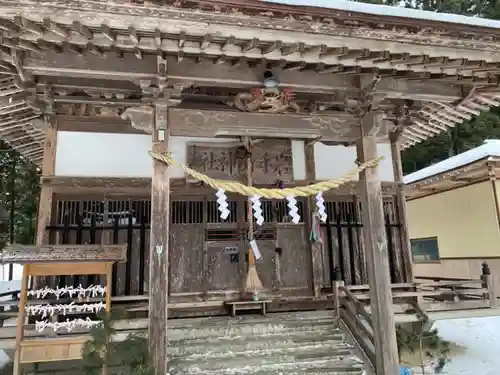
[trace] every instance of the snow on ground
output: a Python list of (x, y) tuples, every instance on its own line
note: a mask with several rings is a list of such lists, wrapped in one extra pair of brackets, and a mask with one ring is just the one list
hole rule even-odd
[(500, 317), (488, 317), (484, 318), (479, 318), (448, 320), (438, 321), (435, 325), (443, 339), (453, 342), (465, 348), (464, 352), (452, 358), (452, 362), (445, 367), (443, 374), (450, 375), (473, 375), (477, 374), (486, 375), (496, 375), (500, 374)]
[[(464, 348), (464, 352), (453, 357), (451, 363), (447, 364), (442, 375), (473, 375), (477, 374), (486, 375), (496, 375), (500, 374), (500, 317), (487, 317), (483, 318), (457, 319), (437, 321), (435, 325), (443, 339), (451, 341)], [(0, 291), (19, 288), (22, 271), (22, 265), (15, 265), (14, 270), (14, 281), (8, 282), (8, 268), (4, 265), (0, 265)], [(8, 356), (0, 349), (0, 369), (9, 362)]]

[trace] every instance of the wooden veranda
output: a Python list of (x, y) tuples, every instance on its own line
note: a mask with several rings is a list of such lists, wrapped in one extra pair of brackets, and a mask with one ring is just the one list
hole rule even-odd
[[(244, 177), (258, 187), (301, 186), (338, 177), (350, 169), (384, 155), (389, 164), (369, 167), (360, 173), (359, 179), (324, 193), (327, 221), (318, 228), (324, 239), (323, 244), (310, 240), (314, 198), (298, 199), (299, 221), (291, 224), (283, 201), (262, 201), (265, 224), (254, 233), (264, 255), (257, 267), (269, 297), (286, 308), (293, 302), (329, 303), (329, 298), (349, 298), (356, 290), (369, 288), (376, 374), (396, 374), (397, 363), (392, 284), (418, 305), (427, 292), (414, 282), (406, 221), (400, 150), (424, 141), (500, 103), (498, 25), (459, 17), (440, 20), (421, 11), (405, 17), (372, 10), (327, 9), (249, 0), (185, 1), (13, 1), (0, 0), (0, 136), (19, 152), (43, 168), (36, 246), (40, 251), (54, 245), (127, 243), (127, 263), (114, 265), (112, 290), (115, 300), (148, 300), (150, 348), (157, 375), (166, 374), (166, 321), (179, 305), (185, 310), (207, 306), (216, 310), (226, 301), (237, 299), (247, 265), (249, 216), (245, 207), (246, 196), (228, 195), (230, 219), (221, 221), (213, 191), (176, 168), (155, 159), (152, 170), (148, 151), (169, 152), (187, 166), (214, 178), (242, 181)], [(56, 285), (97, 283), (97, 277), (57, 277), (41, 280)], [(492, 305), (492, 290), (482, 288), (465, 294), (468, 299)], [(248, 156), (251, 143), (253, 168), (249, 174), (241, 161)], [(454, 290), (456, 306), (460, 306), (459, 292)]]

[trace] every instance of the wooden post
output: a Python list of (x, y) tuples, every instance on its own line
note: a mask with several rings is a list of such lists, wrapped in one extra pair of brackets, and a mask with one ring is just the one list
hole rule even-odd
[(13, 375), (20, 375), (21, 357), (21, 349), (20, 351), (21, 344), (24, 338), (25, 312), (26, 307), (28, 286), (29, 278), (29, 265), (25, 264), (23, 267), (22, 281), (20, 297), (19, 301), (18, 324), (16, 330), (16, 343), (13, 368)]
[[(169, 232), (170, 214), (169, 209), (170, 179), (167, 165), (154, 159), (153, 168), (151, 202), (151, 219), (149, 265), (149, 351), (155, 375), (165, 375), (167, 371), (167, 325), (168, 313), (167, 309), (168, 297), (168, 269), (169, 247)], [(153, 134), (153, 152), (163, 153), (168, 150), (169, 133), (167, 99), (160, 99), (155, 104), (155, 112)]]
[[(322, 250), (322, 245), (309, 240), (308, 243), (308, 248), (311, 254), (312, 268), (312, 284), (315, 298), (319, 298), (321, 295), (321, 289), (323, 285), (323, 273)], [(309, 184), (315, 182), (316, 178), (314, 144), (312, 143), (304, 143), (305, 160), (306, 168), (306, 179)], [(314, 196), (308, 197), (306, 202), (305, 227), (307, 232), (306, 234), (308, 238), (312, 229), (312, 216), (315, 206), (315, 200)]]
[(413, 282), (413, 269), (411, 247), (408, 226), (407, 205), (404, 190), (403, 173), (400, 148), (399, 147), (399, 138), (400, 132), (390, 133), (390, 138), (392, 161), (394, 178), (397, 185), (396, 199), (397, 207), (397, 215), (400, 226), (401, 247), (403, 264), (403, 282)]
[[(360, 185), (362, 193), (363, 227), (370, 291), (371, 311), (373, 316), (376, 360), (376, 375), (394, 375), (399, 374), (398, 354), (392, 298), (391, 284), (389, 270), (389, 258), (384, 218), (381, 183), (379, 179), (378, 166), (364, 170), (360, 175)], [(357, 147), (358, 161), (362, 163), (377, 157), (377, 145), (376, 134), (383, 120), (383, 115), (369, 113), (362, 119), (361, 130), (361, 138), (358, 142)]]
[[(40, 246), (45, 244), (49, 244), (49, 231), (45, 228), (51, 224), (53, 200), (53, 188), (46, 186), (42, 183), (40, 193), (37, 220), (36, 245)], [(55, 175), (56, 150), (57, 140), (57, 124), (53, 116), (45, 121), (50, 121), (46, 130), (46, 136), (44, 148), (42, 167), (42, 177), (51, 177)], [(50, 278), (46, 277), (36, 277), (34, 280), (34, 285), (36, 289), (44, 286)]]
[(492, 308), (496, 308), (497, 306), (497, 295), (495, 289), (495, 285), (494, 280), (491, 274), (491, 271), (488, 264), (485, 261), (482, 265), (482, 270), (481, 279), (483, 282), (483, 287), (487, 289), (488, 293), (488, 298), (490, 303), (490, 307)]
[(334, 318), (337, 322), (339, 318), (340, 320), (340, 287), (344, 287), (344, 282), (341, 275), (340, 270), (337, 266), (336, 268), (335, 266), (334, 275), (332, 275), (332, 281), (334, 305)]

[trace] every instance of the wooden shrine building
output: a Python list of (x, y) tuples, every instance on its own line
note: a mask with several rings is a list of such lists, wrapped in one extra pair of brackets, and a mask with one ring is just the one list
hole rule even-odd
[[(336, 279), (350, 286), (370, 285), (378, 374), (394, 374), (397, 360), (390, 284), (414, 282), (407, 230), (400, 152), (499, 104), (498, 76), (500, 72), (500, 22), (340, 1), (329, 7), (293, 5), (299, 1), (218, 0), (210, 1), (0, 0), (0, 137), (43, 169), (36, 244), (127, 244), (127, 263), (114, 265), (112, 296), (149, 300), (150, 340), (157, 374), (165, 374), (166, 330), (169, 303), (202, 306), (238, 299), (246, 270), (248, 216), (243, 195), (228, 194), (229, 218), (221, 220), (215, 190), (186, 174), (182, 168), (153, 160), (149, 152), (168, 152), (175, 161), (216, 179), (250, 181), (257, 187), (292, 187), (342, 177), (358, 165), (382, 157), (380, 164), (365, 169), (358, 179), (324, 193), (327, 218), (320, 226), (321, 242), (310, 240), (315, 199), (297, 198), (300, 221), (291, 223), (285, 200), (262, 200), (264, 225), (255, 227), (254, 236), (263, 255), (256, 267), (268, 298), (320, 300), (328, 295)], [(79, 276), (44, 281), (63, 284), (95, 282)], [(251, 146), (252, 174), (248, 176), (243, 162)], [(212, 310), (197, 309), (196, 314), (210, 314)]]

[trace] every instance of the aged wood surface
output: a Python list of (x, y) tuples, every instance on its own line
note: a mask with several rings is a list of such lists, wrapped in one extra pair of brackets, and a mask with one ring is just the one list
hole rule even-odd
[[(318, 242), (314, 242), (309, 239), (307, 247), (311, 254), (312, 272), (312, 283), (315, 297), (319, 297), (323, 283), (323, 261), (322, 257), (323, 249), (322, 250), (323, 243), (319, 241)], [(306, 167), (306, 178), (308, 181), (312, 181), (316, 180), (316, 169), (314, 149), (314, 144), (307, 144), (305, 141), (304, 146), (304, 151)], [(312, 229), (312, 216), (316, 211), (316, 206), (315, 197), (313, 196), (307, 198), (306, 202), (305, 217), (306, 232), (310, 232)]]
[(413, 262), (411, 250), (410, 237), (408, 229), (408, 222), (406, 198), (404, 191), (403, 172), (401, 156), (401, 152), (399, 146), (399, 140), (396, 134), (391, 136), (391, 149), (393, 170), (395, 181), (399, 186), (396, 192), (396, 204), (398, 223), (401, 225), (400, 230), (401, 246), (398, 248), (401, 250), (402, 268), (404, 279), (399, 281), (405, 282), (409, 282), (413, 281), (413, 269), (412, 262)]
[(302, 290), (302, 295), (306, 294), (311, 295), (311, 257), (309, 251), (308, 243), (307, 239), (308, 235), (306, 227), (302, 225), (287, 224), (278, 226), (277, 234), (279, 243), (282, 249), (282, 253), (280, 258), (281, 266), (281, 288), (284, 290)]
[(124, 121), (118, 117), (90, 116), (81, 116), (57, 115), (56, 117), (59, 131), (87, 132), (133, 134), (146, 134), (146, 132), (132, 127), (129, 121)]
[[(221, 13), (215, 16), (207, 12), (181, 12), (171, 9), (161, 15), (157, 8), (153, 17), (132, 15), (128, 12), (139, 9), (127, 7), (128, 14), (117, 14), (118, 8), (114, 7), (112, 13), (104, 14), (96, 13), (91, 19), (92, 26), (103, 23), (117, 29), (122, 29), (124, 24), (133, 25), (135, 41), (125, 40), (126, 36), (119, 34), (112, 39), (121, 49), (125, 46), (140, 46), (142, 50), (153, 50), (154, 44), (141, 42), (145, 31), (154, 32), (155, 29), (164, 34), (178, 35), (181, 29), (188, 35), (193, 33), (209, 35), (217, 32), (221, 38), (229, 38), (233, 34), (235, 39), (251, 41), (250, 29), (254, 31), (254, 37), (265, 42), (282, 41), (286, 44), (290, 43), (291, 32), (305, 31), (305, 35), (298, 42), (314, 46), (324, 44), (335, 48), (334, 41), (340, 42), (342, 46), (352, 46), (356, 41), (360, 49), (366, 48), (378, 51), (396, 51), (399, 47), (401, 53), (430, 54), (438, 48), (443, 49), (449, 54), (453, 48), (463, 48), (462, 56), (472, 58), (473, 49), (477, 49), (481, 57), (485, 56), (484, 52), (498, 52), (498, 43), (484, 41), (482, 49), (478, 43), (466, 38), (438, 38), (430, 34), (411, 33), (382, 30), (374, 30), (352, 26), (345, 28), (322, 25), (313, 29), (310, 22), (292, 22), (286, 23), (270, 19), (267, 23), (260, 16), (257, 21), (251, 17), (221, 17)], [(60, 23), (64, 27), (74, 19), (82, 19), (84, 24), (89, 22), (84, 19), (78, 10), (66, 10), (64, 15), (49, 13), (48, 8), (30, 9), (30, 18), (39, 20), (49, 17), (56, 23)], [(93, 37), (94, 42), (92, 50), (97, 54), (102, 54), (102, 47), (110, 44), (109, 37), (100, 33), (92, 34), (88, 28), (85, 37)], [(49, 42), (64, 40), (76, 41), (75, 35), (67, 34), (61, 37), (56, 35), (44, 36), (44, 41)], [(170, 52), (177, 52), (186, 46), (167, 42), (162, 44), (162, 48)], [(35, 43), (40, 34), (31, 30), (24, 31), (23, 37)], [(186, 45), (194, 50), (203, 49), (212, 50), (215, 43), (206, 42), (201, 45)], [(307, 54), (307, 58), (317, 58), (323, 51), (312, 50)], [(3, 17), (9, 17), (20, 10), (6, 8)], [(255, 29), (275, 29), (272, 36), (263, 32), (257, 33)], [(293, 49), (277, 56), (293, 55), (288, 59), (295, 58)], [(256, 51), (252, 47), (242, 51), (249, 56)], [(161, 18), (171, 18), (170, 22), (166, 24), (161, 22)], [(237, 51), (226, 48), (231, 55)], [(148, 7), (142, 7), (141, 12), (147, 11)], [(191, 20), (179, 19), (190, 16)], [(136, 29), (143, 35), (137, 36)], [(235, 30), (235, 25), (241, 26)], [(411, 47), (416, 48), (412, 52)]]
[[(418, 115), (404, 131), (401, 147), (410, 147), (500, 103), (497, 99), (495, 85), (500, 57), (500, 45), (494, 29), (468, 25), (360, 14), (330, 9), (264, 4), (248, 4), (218, 0), (217, 4), (175, 2), (166, 7), (151, 4), (141, 5), (118, 3), (112, 5), (82, 0), (74, 2), (17, 3), (5, 0), (0, 22), (3, 32), (0, 74), (7, 74), (0, 81), (2, 92), (9, 102), (0, 104), (0, 126), (9, 132), (2, 136), (32, 160), (40, 160), (43, 122), (38, 120), (38, 113), (54, 114), (57, 106), (79, 106), (80, 115), (89, 112), (106, 117), (131, 107), (150, 104), (161, 87), (148, 85), (146, 81), (157, 81), (156, 56), (168, 59), (169, 70), (164, 77), (168, 84), (186, 89), (186, 94), (193, 95), (193, 88), (212, 87), (248, 90), (262, 85), (263, 70), (271, 69), (285, 87), (300, 93), (331, 94), (346, 93), (352, 96), (357, 90), (355, 83), (359, 76), (378, 74), (383, 77), (377, 91), (389, 100), (406, 98), (422, 102)], [(30, 84), (39, 89), (28, 98), (17, 98)], [(316, 103), (311, 112), (329, 111), (338, 107)], [(75, 83), (68, 84), (67, 79), (82, 80), (75, 92)], [(8, 114), (23, 112), (23, 117), (12, 119)], [(235, 126), (230, 131), (256, 131)], [(438, 31), (422, 25), (441, 25)], [(139, 95), (143, 88), (147, 88), (149, 97)], [(120, 82), (121, 87), (112, 87), (111, 81)], [(215, 102), (233, 105), (226, 99)], [(475, 34), (463, 32), (472, 28)], [(468, 92), (479, 85), (480, 89)], [(219, 129), (221, 134), (229, 129)]]
[[(203, 250), (205, 243), (205, 225), (203, 224), (171, 224), (170, 229), (170, 293), (174, 294), (179, 293), (195, 293), (205, 290), (206, 275), (203, 271), (204, 252)], [(223, 274), (225, 272), (218, 272)]]
[[(252, 178), (255, 184), (275, 184), (278, 179), (287, 182), (293, 181), (291, 140), (265, 140), (256, 144), (252, 148)], [(190, 167), (213, 178), (241, 181), (247, 172), (246, 161), (239, 157), (241, 146), (226, 148), (216, 147), (198, 146), (192, 143), (188, 148), (187, 160)]]
[[(50, 223), (52, 214), (53, 196), (53, 190), (50, 186), (41, 186), (37, 219), (37, 223), (36, 244), (39, 246), (49, 243), (49, 232), (45, 229)], [(42, 176), (50, 177), (54, 175), (55, 171), (56, 152), (57, 140), (57, 122), (52, 120), (46, 130), (46, 135), (43, 155), (42, 168)], [(46, 281), (42, 278), (38, 278), (33, 281), (37, 287)]]
[(122, 245), (29, 245), (12, 244), (6, 247), (0, 255), (0, 262), (17, 263), (42, 262), (51, 263), (76, 261), (77, 262), (102, 261), (117, 261), (122, 262), (127, 260), (126, 255), (126, 244)]
[(174, 108), (169, 111), (169, 119), (172, 123), (172, 135), (179, 136), (222, 137), (248, 135), (258, 137), (291, 138), (317, 138), (321, 136), (328, 140), (343, 141), (353, 140), (359, 138), (359, 133), (353, 125), (354, 123), (350, 117), (341, 112), (334, 116), (288, 115), (282, 115), (228, 111), (203, 110)]
[[(153, 166), (152, 190), (151, 197), (151, 221), (149, 263), (149, 350), (155, 375), (165, 375), (167, 371), (167, 325), (168, 313), (167, 309), (168, 299), (169, 242), (170, 206), (170, 179), (167, 165), (154, 159)], [(158, 152), (166, 152), (168, 148), (169, 126), (167, 119), (167, 100), (156, 103), (155, 114), (155, 130), (153, 134), (153, 151)], [(163, 132), (163, 139), (160, 138)]]
[[(397, 374), (399, 370), (398, 352), (395, 329), (394, 313), (392, 309), (392, 302), (391, 285), (389, 271), (389, 258), (384, 217), (381, 187), (377, 166), (366, 170), (362, 172), (360, 178), (362, 189), (363, 228), (370, 292), (372, 317), (373, 315), (376, 356), (376, 363), (377, 375)], [(377, 157), (377, 144), (374, 138), (363, 136), (357, 145), (358, 159), (362, 162)]]
[[(40, 55), (34, 55), (24, 60), (24, 69), (36, 75), (45, 76), (85, 77), (97, 79), (128, 80), (151, 80), (155, 78), (155, 55), (145, 54), (142, 60), (138, 60), (132, 55), (125, 53), (122, 60), (111, 55), (104, 60), (98, 56), (89, 53), (79, 56), (73, 54), (44, 52)], [(221, 64), (205, 63), (198, 64), (194, 61), (187, 59), (178, 64), (175, 57), (168, 57), (169, 65), (168, 79), (171, 84), (184, 84), (189, 83), (204, 86), (227, 87), (259, 87), (262, 83), (259, 77), (265, 72), (261, 67), (253, 68), (241, 66), (233, 66), (228, 63)], [(393, 78), (389, 75), (383, 78), (377, 90), (382, 95), (392, 98), (406, 98), (418, 100), (437, 100), (447, 102), (452, 102), (462, 98), (462, 94), (458, 86), (437, 82), (419, 82)], [(282, 69), (272, 69), (280, 79), (282, 87), (289, 87), (296, 91), (306, 92), (329, 93), (336, 91), (344, 91), (355, 93), (355, 76), (347, 74), (337, 75), (319, 74), (315, 71), (304, 71), (299, 74), (293, 71)], [(258, 58), (263, 58), (259, 52)]]
[[(65, 24), (72, 20), (71, 13), (54, 14), (55, 9), (71, 5), (76, 9), (85, 9), (94, 12), (97, 17), (111, 11), (117, 15), (110, 19), (112, 27), (124, 19), (130, 21), (133, 15), (139, 20), (133, 26), (140, 32), (146, 27), (150, 31), (159, 26), (170, 27), (161, 23), (150, 24), (151, 17), (158, 18), (173, 18), (184, 22), (199, 21), (210, 23), (240, 24), (249, 27), (264, 27), (279, 30), (289, 30), (329, 34), (333, 36), (379, 36), (380, 39), (394, 41), (398, 37), (406, 41), (416, 39), (431, 41), (437, 45), (448, 45), (444, 42), (460, 36), (474, 41), (473, 36), (496, 35), (496, 30), (479, 25), (457, 24), (435, 20), (429, 20), (414, 18), (405, 18), (389, 15), (377, 15), (332, 8), (304, 7), (288, 4), (263, 3), (257, 0), (248, 1), (240, 0), (216, 0), (208, 4), (201, 1), (194, 1), (187, 3), (170, 0), (163, 2), (168, 7), (154, 6), (150, 2), (147, 6), (131, 5), (126, 1), (116, 1), (113, 5), (85, 0), (49, 2), (45, 7), (22, 7), (21, 10), (28, 10), (32, 12), (35, 19), (40, 20), (45, 16), (59, 16)], [(50, 26), (58, 36), (66, 36), (67, 33), (62, 25), (58, 26), (56, 22), (50, 22)], [(109, 40), (113, 40), (115, 36), (108, 28), (101, 32)], [(445, 41), (441, 41), (435, 37), (435, 29), (440, 29)], [(17, 3), (5, 0), (0, 3), (7, 7)], [(88, 22), (99, 23), (98, 19), (82, 20), (84, 26)], [(19, 13), (7, 12), (4, 14), (13, 17)], [(408, 32), (409, 26), (419, 31)], [(35, 26), (31, 28), (35, 33), (40, 30)], [(313, 16), (316, 23), (311, 22)], [(38, 14), (36, 10), (44, 12)], [(352, 26), (359, 26), (358, 30)], [(87, 28), (85, 34), (90, 33)]]
[(21, 372), (20, 366), (21, 358), (21, 345), (23, 341), (24, 337), (24, 324), (26, 304), (27, 298), (29, 279), (29, 264), (28, 266), (23, 267), (22, 282), (20, 297), (19, 302), (19, 308), (18, 319), (16, 330), (16, 340), (14, 360), (13, 375), (19, 375)]

